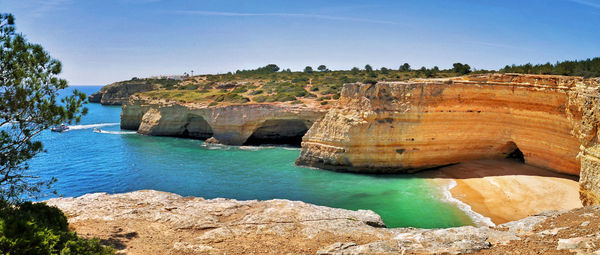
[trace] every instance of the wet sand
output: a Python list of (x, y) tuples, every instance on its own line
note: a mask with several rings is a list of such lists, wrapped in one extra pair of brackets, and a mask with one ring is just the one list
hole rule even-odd
[(472, 210), (491, 219), (493, 223), (500, 224), (510, 221), (516, 220), (548, 210), (558, 210), (578, 208), (582, 206), (579, 196), (579, 187), (576, 176), (571, 176), (552, 172), (548, 170), (523, 164), (510, 160), (478, 160), (423, 172), (425, 178), (430, 178), (439, 185), (448, 186), (455, 180), (456, 186), (450, 190), (453, 197), (471, 206)]

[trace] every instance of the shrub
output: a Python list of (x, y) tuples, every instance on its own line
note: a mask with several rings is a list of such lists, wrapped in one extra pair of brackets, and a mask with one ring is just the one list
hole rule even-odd
[(323, 101), (319, 104), (323, 105), (327, 105), (328, 103), (328, 101)]
[(215, 102), (221, 102), (240, 103), (245, 103), (250, 101), (249, 99), (240, 95), (233, 93), (226, 93), (228, 94), (223, 94), (215, 96), (214, 99)]
[(367, 79), (363, 80), (364, 85), (365, 84), (369, 84), (373, 85), (377, 83), (377, 81), (375, 80), (370, 79)]
[(195, 84), (186, 84), (188, 85), (181, 86), (180, 89), (189, 90), (194, 90), (198, 89), (199, 85)]
[(230, 92), (233, 93), (244, 93), (248, 91), (248, 89), (244, 87), (238, 87), (234, 89)]
[(114, 250), (108, 247), (102, 246), (98, 239), (94, 239), (88, 240), (77, 237), (76, 233), (69, 231), (66, 217), (58, 208), (48, 206), (42, 203), (35, 203), (27, 202), (16, 206), (10, 206), (5, 204), (0, 205), (0, 252), (7, 254), (114, 254)]
[(256, 91), (252, 91), (248, 94), (253, 95), (258, 95), (263, 93), (265, 91), (261, 90), (254, 90)]

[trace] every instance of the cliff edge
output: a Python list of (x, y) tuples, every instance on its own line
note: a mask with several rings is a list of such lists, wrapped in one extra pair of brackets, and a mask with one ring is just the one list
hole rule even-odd
[(95, 93), (91, 94), (88, 98), (89, 102), (96, 103), (100, 103), (104, 105), (121, 105), (127, 102), (130, 96), (135, 93), (148, 91), (153, 90), (158, 88), (158, 85), (154, 84), (148, 83), (142, 80), (138, 82), (118, 82), (107, 85), (101, 88), (101, 90)]
[(597, 146), (600, 105), (597, 100), (600, 93), (600, 82), (596, 79), (546, 75), (487, 74), (443, 79), (416, 79), (405, 82), (380, 82), (376, 84), (345, 84), (339, 102), (320, 120), (316, 122), (303, 138), (301, 154), (296, 163), (327, 169), (362, 172), (390, 173), (415, 171), (479, 159), (515, 158), (529, 164), (558, 172), (581, 176), (582, 199), (585, 204), (597, 204), (600, 191), (599, 155)]
[(128, 103), (123, 106), (121, 117), (121, 128), (125, 129), (134, 130), (141, 134), (160, 136), (188, 137), (198, 139), (204, 139), (213, 138), (220, 143), (232, 145), (255, 144), (295, 144), (299, 145), (302, 138), (312, 125), (326, 113), (326, 109), (280, 103), (258, 103), (236, 104), (217, 106), (209, 106), (204, 103), (185, 103), (161, 99), (153, 99), (144, 95), (135, 94), (131, 97)]

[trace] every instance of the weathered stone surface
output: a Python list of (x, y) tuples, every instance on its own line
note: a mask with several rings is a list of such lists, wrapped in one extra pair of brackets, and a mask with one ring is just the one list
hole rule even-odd
[[(257, 201), (239, 201), (219, 198), (208, 200), (200, 198), (186, 197), (164, 192), (147, 190), (111, 195), (104, 193), (89, 194), (76, 198), (57, 198), (46, 201), (50, 205), (57, 206), (67, 214), (71, 228), (84, 237), (97, 237), (116, 246), (122, 252), (133, 254), (186, 254), (190, 253), (213, 254), (414, 254), (455, 254), (474, 253), (497, 254), (519, 254), (560, 253), (566, 251), (587, 254), (594, 252), (600, 243), (597, 232), (600, 222), (594, 219), (600, 216), (600, 207), (590, 207), (561, 212), (555, 211), (509, 223), (494, 228), (469, 226), (443, 229), (386, 228), (378, 215), (368, 210), (353, 211), (313, 205), (297, 201), (281, 200)], [(588, 225), (582, 226), (587, 221)]]
[(376, 84), (345, 84), (341, 99), (322, 119), (315, 123), (303, 139), (301, 154), (296, 163), (327, 169), (361, 172), (408, 172), (478, 159), (494, 159), (515, 156), (521, 151), (525, 163), (563, 173), (581, 175), (582, 199), (588, 204), (599, 203), (600, 186), (599, 159), (596, 149), (600, 111), (600, 105), (597, 101), (600, 90), (599, 80), (576, 77), (538, 75), (499, 74), (486, 74), (444, 79), (413, 80), (406, 82), (380, 82)]
[(301, 138), (314, 122), (325, 114), (325, 110), (299, 106), (295, 106), (271, 104), (249, 104), (214, 107), (209, 107), (203, 104), (185, 104), (145, 98), (138, 96), (132, 96), (128, 104), (124, 105), (121, 116), (121, 128), (135, 130), (142, 134), (161, 136), (179, 136), (203, 139), (213, 137), (223, 144), (240, 145), (250, 142), (261, 143), (283, 143), (288, 142), (293, 143), (295, 138), (299, 144)]
[(157, 88), (157, 85), (149, 84), (142, 81), (138, 83), (125, 83), (119, 82), (107, 85), (101, 88), (101, 90), (93, 94), (88, 97), (89, 102), (96, 103), (100, 103), (104, 105), (121, 105), (127, 102), (130, 96), (135, 93), (149, 91)]

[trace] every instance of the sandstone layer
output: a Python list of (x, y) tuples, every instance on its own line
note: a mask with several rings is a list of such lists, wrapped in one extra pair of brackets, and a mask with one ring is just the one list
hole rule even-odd
[(346, 84), (342, 90), (341, 99), (322, 119), (315, 123), (303, 139), (301, 154), (296, 163), (327, 169), (361, 172), (410, 172), (479, 159), (519, 158), (528, 164), (564, 173), (581, 176), (582, 198), (587, 205), (597, 201), (600, 190), (597, 166), (600, 161), (595, 151), (598, 135), (598, 122), (600, 106), (597, 101), (600, 85), (599, 80), (577, 77), (507, 74), (486, 74), (444, 79), (413, 80), (405, 82), (380, 82), (376, 84)]
[(84, 237), (99, 237), (103, 243), (115, 246), (120, 253), (135, 254), (441, 254), (478, 253), (505, 254), (569, 254), (575, 252), (582, 254), (590, 254), (600, 249), (600, 222), (596, 220), (600, 215), (600, 207), (590, 207), (567, 211), (553, 211), (504, 224), (494, 228), (469, 226), (445, 229), (386, 228), (378, 215), (368, 210), (353, 211), (313, 205), (295, 201), (281, 200), (257, 201), (239, 201), (220, 198), (209, 200), (156, 191), (138, 191), (129, 193), (110, 195), (103, 193), (90, 194), (75, 198), (57, 198), (46, 201), (50, 205), (57, 206), (66, 213), (71, 228)]
[(273, 144), (282, 143), (299, 145), (303, 135), (308, 131), (312, 124), (325, 114), (325, 109), (279, 104), (247, 104), (211, 107), (204, 104), (186, 104), (165, 100), (156, 100), (138, 95), (133, 95), (128, 103), (123, 106), (121, 117), (121, 129), (137, 130), (141, 134), (160, 136), (168, 136), (187, 137), (199, 139), (215, 138), (220, 143), (232, 145), (255, 144)]
[(157, 88), (157, 85), (149, 84), (142, 81), (138, 83), (119, 83), (119, 82), (107, 85), (101, 88), (101, 90), (93, 94), (88, 97), (89, 102), (96, 103), (100, 103), (104, 105), (121, 105), (127, 102), (130, 96), (135, 93), (149, 91)]

